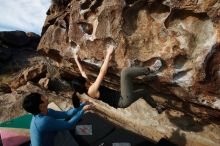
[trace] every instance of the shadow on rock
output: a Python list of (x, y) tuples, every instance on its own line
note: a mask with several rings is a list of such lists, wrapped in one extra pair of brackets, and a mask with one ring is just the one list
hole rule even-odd
[[(177, 131), (174, 130), (171, 137), (168, 139), (175, 139), (176, 142), (174, 143), (178, 144), (175, 146), (179, 145), (184, 146), (186, 145), (186, 135), (184, 133), (180, 133), (180, 129), (175, 130)], [(174, 146), (174, 145), (175, 144), (171, 145)]]
[(203, 131), (203, 127), (208, 124), (203, 122), (199, 119), (190, 115), (184, 114), (184, 113), (168, 111), (169, 112), (166, 112), (168, 119), (169, 117), (170, 122), (177, 126), (180, 129), (185, 131), (189, 131), (198, 132)]

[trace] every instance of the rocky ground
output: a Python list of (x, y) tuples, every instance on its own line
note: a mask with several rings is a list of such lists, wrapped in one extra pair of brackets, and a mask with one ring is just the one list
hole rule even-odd
[[(36, 34), (32, 33), (27, 33), (20, 31), (14, 31), (10, 32), (0, 32), (0, 94), (0, 122), (6, 121), (14, 117), (21, 115), (25, 113), (21, 106), (22, 97), (29, 93), (33, 91), (38, 91), (43, 94), (51, 94), (51, 96), (56, 98), (49, 99), (56, 102), (61, 107), (65, 109), (71, 105), (71, 103), (68, 99), (64, 99), (64, 97), (68, 97), (71, 95), (64, 95), (54, 94), (59, 90), (63, 90), (67, 85), (59, 86), (59, 80), (54, 76), (52, 80), (52, 84), (50, 83), (50, 90), (46, 91), (49, 82), (44, 84), (41, 89), (41, 81), (38, 85), (39, 80), (48, 76), (51, 76), (47, 72), (47, 68), (52, 68), (53, 64), (51, 60), (45, 57), (38, 54), (36, 50), (37, 46), (41, 37)], [(53, 69), (49, 72), (53, 73)], [(71, 91), (69, 84), (69, 90)], [(56, 68), (54, 71), (56, 72)]]

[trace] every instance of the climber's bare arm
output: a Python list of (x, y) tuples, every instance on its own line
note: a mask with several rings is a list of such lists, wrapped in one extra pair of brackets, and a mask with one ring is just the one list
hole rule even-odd
[(81, 65), (79, 61), (79, 57), (78, 54), (75, 54), (74, 57), (76, 63), (82, 76), (87, 79), (87, 76)]
[(99, 90), (98, 90), (101, 84), (101, 83), (105, 76), (106, 75), (109, 63), (110, 59), (111, 61), (111, 56), (114, 50), (114, 46), (109, 46), (107, 49), (107, 53), (105, 59), (104, 58), (104, 63), (102, 65), (99, 73), (94, 83), (89, 87), (88, 91), (88, 95), (91, 97), (95, 98), (99, 98), (100, 94), (99, 95)]

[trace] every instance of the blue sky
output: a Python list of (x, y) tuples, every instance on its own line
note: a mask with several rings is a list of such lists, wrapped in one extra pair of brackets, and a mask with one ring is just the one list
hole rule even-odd
[(40, 34), (43, 25), (46, 17), (46, 12), (48, 9), (50, 5), (50, 0), (0, 0), (0, 31), (4, 31), (21, 30), (27, 32), (34, 32), (38, 34)]

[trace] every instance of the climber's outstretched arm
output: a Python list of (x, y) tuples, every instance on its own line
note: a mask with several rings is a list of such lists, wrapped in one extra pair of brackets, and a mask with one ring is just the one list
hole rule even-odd
[(75, 54), (74, 57), (76, 63), (82, 76), (87, 79), (88, 78), (80, 63), (79, 61), (79, 57), (78, 54)]
[(88, 95), (94, 98), (99, 98), (99, 90), (98, 90), (101, 84), (101, 83), (105, 76), (106, 75), (109, 63), (110, 59), (111, 61), (111, 56), (114, 50), (114, 46), (110, 45), (107, 49), (107, 53), (105, 59), (104, 58), (104, 63), (102, 65), (99, 73), (94, 83), (89, 87), (88, 91)]

